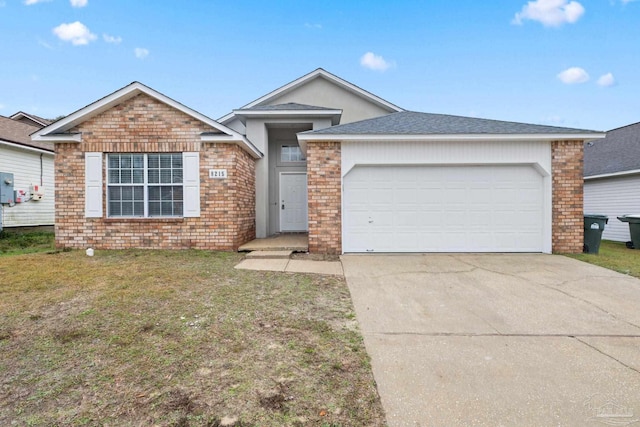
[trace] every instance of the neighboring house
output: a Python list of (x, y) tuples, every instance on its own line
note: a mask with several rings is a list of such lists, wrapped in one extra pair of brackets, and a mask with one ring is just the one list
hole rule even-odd
[(584, 149), (585, 153), (584, 166), (584, 212), (588, 214), (602, 214), (610, 217), (603, 233), (603, 239), (625, 242), (630, 240), (629, 228), (628, 223), (620, 222), (616, 217), (628, 214), (640, 214), (640, 123), (636, 123), (608, 131), (605, 138), (600, 140), (586, 143)]
[(309, 251), (317, 253), (374, 252), (581, 252), (583, 246), (582, 191), (583, 141), (605, 137), (601, 132), (404, 111), (400, 108), (320, 68), (248, 104), (215, 121), (138, 82), (133, 83), (34, 133), (33, 140), (56, 143), (56, 237), (58, 246), (81, 248), (195, 248), (232, 251), (251, 239), (286, 232), (309, 232)]
[(48, 125), (52, 123), (52, 121), (47, 119), (42, 118), (32, 114), (30, 114), (20, 111), (10, 116), (11, 119), (27, 124), (41, 128)]
[[(0, 203), (0, 228), (28, 227), (39, 226), (52, 226), (54, 222), (54, 148), (52, 143), (32, 141), (30, 135), (42, 128), (43, 124), (27, 119), (28, 115), (24, 113), (18, 113), (22, 115), (15, 119), (0, 116), (0, 172), (12, 174), (13, 178), (12, 186), (17, 192), (17, 198), (12, 197), (11, 203)], [(32, 197), (35, 189), (43, 196)]]

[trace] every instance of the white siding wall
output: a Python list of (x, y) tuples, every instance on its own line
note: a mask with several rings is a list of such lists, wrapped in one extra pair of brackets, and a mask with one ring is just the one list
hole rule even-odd
[(584, 212), (588, 214), (601, 214), (609, 216), (609, 221), (603, 233), (603, 239), (625, 242), (630, 240), (629, 229), (628, 223), (624, 223), (618, 220), (616, 216), (621, 216), (627, 214), (640, 214), (640, 175), (635, 176), (619, 177), (591, 180), (586, 180), (584, 188)]
[[(45, 194), (41, 200), (17, 204), (13, 207), (3, 206), (3, 227), (54, 225), (54, 153), (44, 153), (42, 157), (42, 175)], [(32, 184), (40, 185), (40, 152), (32, 151), (0, 144), (0, 171), (14, 174), (14, 190), (23, 189), (29, 192)]]

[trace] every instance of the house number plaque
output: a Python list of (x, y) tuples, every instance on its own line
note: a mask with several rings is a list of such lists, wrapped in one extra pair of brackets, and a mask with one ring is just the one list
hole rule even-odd
[(209, 178), (216, 179), (226, 179), (227, 177), (227, 170), (225, 169), (210, 169), (209, 172)]

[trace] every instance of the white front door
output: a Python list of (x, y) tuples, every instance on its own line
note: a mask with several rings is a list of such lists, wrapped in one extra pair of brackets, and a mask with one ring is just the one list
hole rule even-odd
[(307, 188), (307, 176), (306, 172), (282, 172), (280, 175), (279, 203), (280, 215), (280, 232), (295, 231), (308, 231), (308, 211)]

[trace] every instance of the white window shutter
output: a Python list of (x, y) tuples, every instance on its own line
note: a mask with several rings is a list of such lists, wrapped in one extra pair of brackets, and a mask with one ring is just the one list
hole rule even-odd
[(98, 152), (85, 152), (85, 217), (103, 217), (103, 211), (102, 202), (103, 200), (103, 190), (102, 173), (103, 169), (102, 158), (102, 153)]
[(183, 217), (200, 217), (200, 177), (199, 156), (199, 152), (183, 152), (183, 179), (184, 183), (183, 200)]

